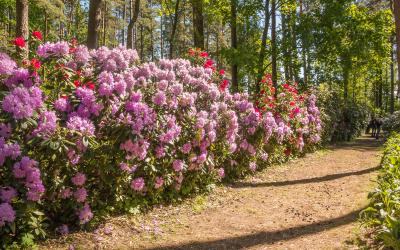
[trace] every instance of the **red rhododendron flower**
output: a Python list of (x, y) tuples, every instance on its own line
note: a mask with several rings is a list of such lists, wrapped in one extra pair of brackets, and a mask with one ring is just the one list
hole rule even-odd
[(204, 58), (208, 57), (208, 53), (204, 51), (200, 53), (200, 57)]
[(213, 60), (209, 59), (208, 59), (204, 65), (203, 67), (206, 68), (211, 68), (212, 67), (214, 63)]
[(14, 43), (13, 41), (14, 45), (15, 45), (20, 48), (26, 47), (25, 46), (25, 41), (23, 37), (17, 37), (16, 39), (15, 37)]
[(88, 88), (92, 90), (96, 89), (95, 88), (95, 84), (92, 82), (88, 82), (87, 85)]
[(41, 65), (41, 63), (38, 59), (34, 58), (32, 59), (31, 59), (30, 63), (32, 67), (36, 70), (40, 69)]
[(291, 111), (295, 114), (301, 113), (300, 112), (300, 108), (298, 107), (295, 108)]
[(74, 87), (79, 87), (81, 84), (82, 83), (78, 80), (76, 80), (72, 83), (76, 86)]
[(220, 85), (219, 87), (221, 91), (225, 91), (225, 90), (228, 86), (229, 85), (229, 81), (226, 79), (224, 79)]
[(292, 101), (288, 104), (291, 106), (295, 106), (297, 104), (293, 101)]
[(32, 34), (33, 37), (41, 41), (43, 39), (42, 34), (40, 31), (33, 31)]
[(224, 75), (225, 74), (225, 70), (221, 69), (219, 72), (220, 75)]

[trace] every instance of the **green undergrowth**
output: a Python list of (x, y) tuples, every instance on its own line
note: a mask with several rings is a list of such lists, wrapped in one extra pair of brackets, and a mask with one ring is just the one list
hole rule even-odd
[(383, 157), (381, 163), (381, 169), (377, 181), (377, 185), (374, 191), (369, 194), (370, 202), (369, 207), (364, 210), (361, 214), (361, 218), (364, 225), (372, 230), (375, 238), (382, 247), (386, 247), (390, 249), (400, 250), (400, 134), (395, 133), (391, 135), (386, 143)]

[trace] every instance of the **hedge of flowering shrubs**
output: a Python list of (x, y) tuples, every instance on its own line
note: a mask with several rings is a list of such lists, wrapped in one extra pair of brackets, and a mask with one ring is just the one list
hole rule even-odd
[[(161, 60), (157, 62), (140, 63), (136, 51), (120, 47), (109, 49), (104, 47), (90, 51), (85, 46), (72, 42), (41, 43), (40, 33), (33, 33), (28, 42), (19, 37), (14, 41), (20, 52), (12, 58), (0, 52), (0, 234), (2, 247), (18, 244), (28, 244), (35, 238), (45, 236), (46, 228), (53, 229), (60, 234), (67, 234), (70, 228), (82, 227), (95, 219), (114, 212), (135, 212), (138, 208), (192, 194), (206, 189), (214, 183), (253, 172), (270, 162), (297, 154), (318, 143), (321, 126), (315, 95), (298, 94), (295, 86), (285, 84), (275, 90), (268, 75), (262, 81), (262, 92), (255, 106), (246, 94), (230, 94), (224, 71), (215, 69), (206, 52), (190, 49), (188, 59)], [(26, 42), (31, 50), (26, 52)], [(276, 90), (277, 98), (273, 97)]]

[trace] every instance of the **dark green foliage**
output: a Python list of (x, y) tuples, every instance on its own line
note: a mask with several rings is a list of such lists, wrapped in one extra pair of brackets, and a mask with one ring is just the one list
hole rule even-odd
[(343, 98), (340, 89), (330, 87), (326, 85), (320, 85), (318, 89), (318, 96), (319, 106), (321, 107), (322, 119), (324, 126), (322, 137), (323, 143), (328, 143), (342, 141), (348, 141), (360, 135), (366, 127), (370, 110), (366, 104), (351, 100), (346, 102)]
[(400, 222), (399, 218), (400, 214), (400, 140), (400, 134), (392, 134), (392, 135), (385, 145), (385, 149), (381, 164), (382, 168), (377, 182), (378, 184), (374, 191), (369, 194), (371, 201), (370, 206), (361, 213), (361, 217), (366, 225), (374, 228), (377, 232), (376, 237), (387, 247), (392, 248), (397, 250), (400, 249)]

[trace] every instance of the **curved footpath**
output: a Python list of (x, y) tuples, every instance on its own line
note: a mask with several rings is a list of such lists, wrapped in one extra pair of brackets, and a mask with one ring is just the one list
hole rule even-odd
[(374, 187), (373, 181), (376, 177), (380, 158), (380, 142), (368, 137), (362, 137), (350, 143), (332, 147), (279, 166), (272, 167), (250, 178), (228, 187), (219, 187), (209, 196), (200, 196), (176, 206), (156, 208), (144, 215), (134, 216), (122, 216), (108, 220), (106, 224), (94, 232), (88, 233), (76, 233), (61, 239), (46, 242), (40, 249), (65, 249), (69, 247), (77, 249), (229, 249), (352, 249), (357, 247), (350, 244), (360, 230), (357, 220), (358, 214), (368, 204), (367, 195)]

